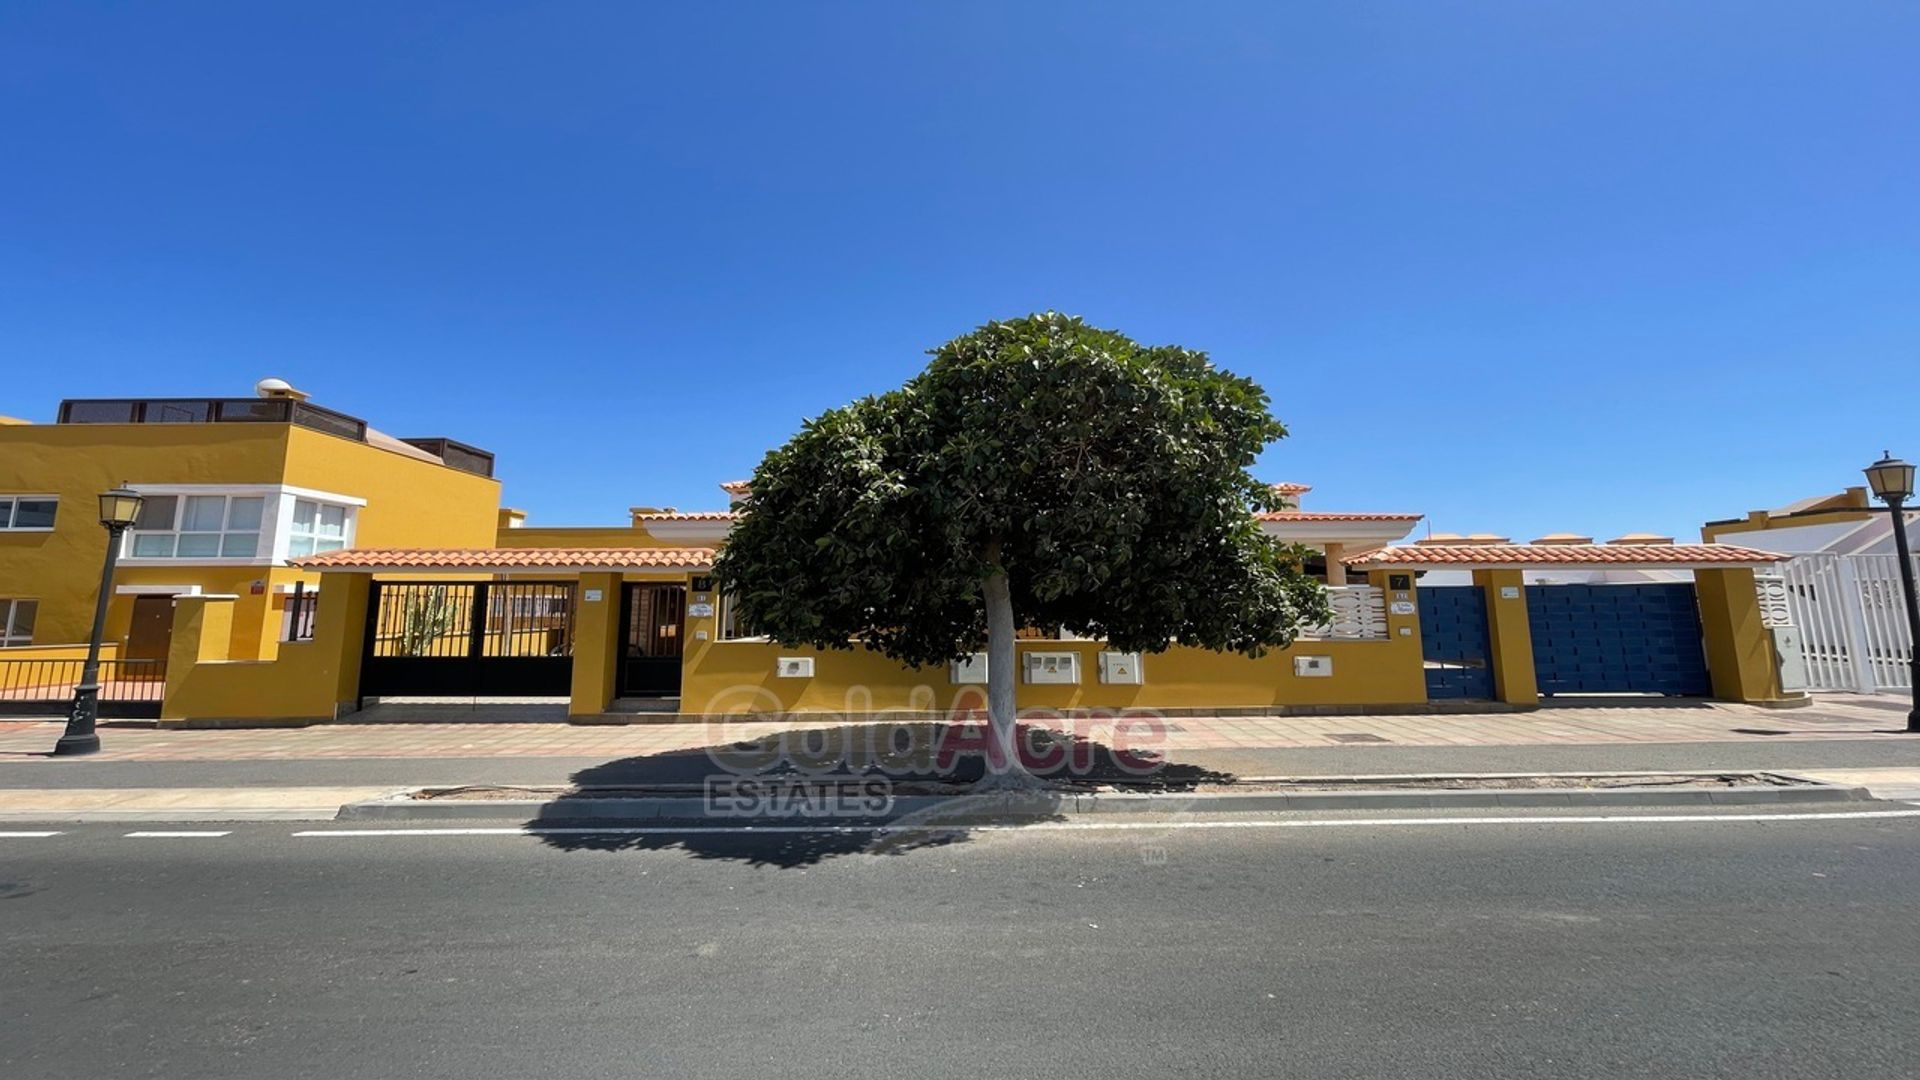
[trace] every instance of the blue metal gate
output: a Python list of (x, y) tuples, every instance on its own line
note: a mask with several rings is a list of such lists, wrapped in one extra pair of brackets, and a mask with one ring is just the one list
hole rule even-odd
[(1657, 584), (1535, 585), (1525, 588), (1538, 690), (1541, 694), (1635, 692), (1703, 696), (1711, 691), (1694, 588), (1690, 583)]
[(1459, 698), (1490, 699), (1494, 693), (1489, 658), (1491, 650), (1483, 589), (1472, 586), (1429, 586), (1416, 589), (1428, 699)]

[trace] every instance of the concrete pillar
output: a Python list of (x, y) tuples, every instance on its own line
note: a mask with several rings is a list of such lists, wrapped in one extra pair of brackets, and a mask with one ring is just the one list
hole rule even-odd
[(620, 650), (619, 628), (622, 579), (620, 573), (588, 573), (579, 577), (574, 633), (569, 716), (603, 714), (615, 696)]
[(1762, 624), (1752, 568), (1740, 568), (1695, 570), (1695, 588), (1712, 689), (1717, 699), (1740, 702), (1783, 700), (1771, 635)]
[(1474, 584), (1484, 592), (1490, 644), (1490, 662), (1496, 700), (1524, 706), (1538, 706), (1539, 700), (1523, 573), (1519, 570), (1478, 570), (1473, 573)]
[(1323, 545), (1326, 567), (1325, 582), (1329, 587), (1347, 585), (1345, 565), (1341, 561), (1345, 555), (1345, 545), (1340, 543), (1328, 543)]
[(234, 623), (234, 606), (239, 597), (229, 594), (197, 594), (175, 596), (167, 665), (166, 685), (161, 714), (163, 720), (176, 718), (172, 707), (197, 664), (227, 660), (230, 654)]

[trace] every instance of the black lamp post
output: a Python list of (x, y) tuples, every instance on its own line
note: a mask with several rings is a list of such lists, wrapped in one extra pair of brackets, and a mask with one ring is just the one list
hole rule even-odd
[(99, 495), (99, 518), (109, 535), (86, 661), (75, 694), (65, 732), (54, 747), (55, 756), (79, 755), (97, 752), (101, 746), (95, 730), (98, 713), (99, 660), (113, 573), (125, 531), (137, 521), (143, 501), (142, 495), (123, 486)]
[(1865, 469), (1873, 493), (1888, 505), (1892, 518), (1894, 538), (1903, 588), (1910, 648), (1910, 670), (1914, 706), (1909, 712), (1907, 732), (1920, 733), (1920, 601), (1916, 601), (1916, 588), (1903, 503), (1914, 495), (1915, 465), (1891, 457), (1890, 451), (1879, 461)]

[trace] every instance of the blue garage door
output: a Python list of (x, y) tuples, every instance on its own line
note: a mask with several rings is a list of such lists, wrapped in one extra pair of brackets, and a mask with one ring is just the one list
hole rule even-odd
[(1691, 583), (1668, 584), (1558, 585), (1527, 586), (1526, 594), (1538, 688), (1541, 694), (1642, 692), (1675, 695), (1703, 695), (1711, 692), (1694, 589)]
[(1483, 590), (1472, 586), (1435, 586), (1416, 589), (1428, 699), (1491, 699), (1493, 684), (1489, 665), (1490, 643)]

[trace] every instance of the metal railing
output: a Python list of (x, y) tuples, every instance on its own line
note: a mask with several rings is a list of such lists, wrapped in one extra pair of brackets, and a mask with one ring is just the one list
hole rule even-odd
[[(0, 657), (0, 715), (49, 715), (61, 713), (71, 701), (84, 669), (84, 659), (17, 659)], [(101, 716), (134, 717), (157, 716), (165, 691), (166, 661), (159, 659), (117, 659), (100, 661), (99, 672)]]

